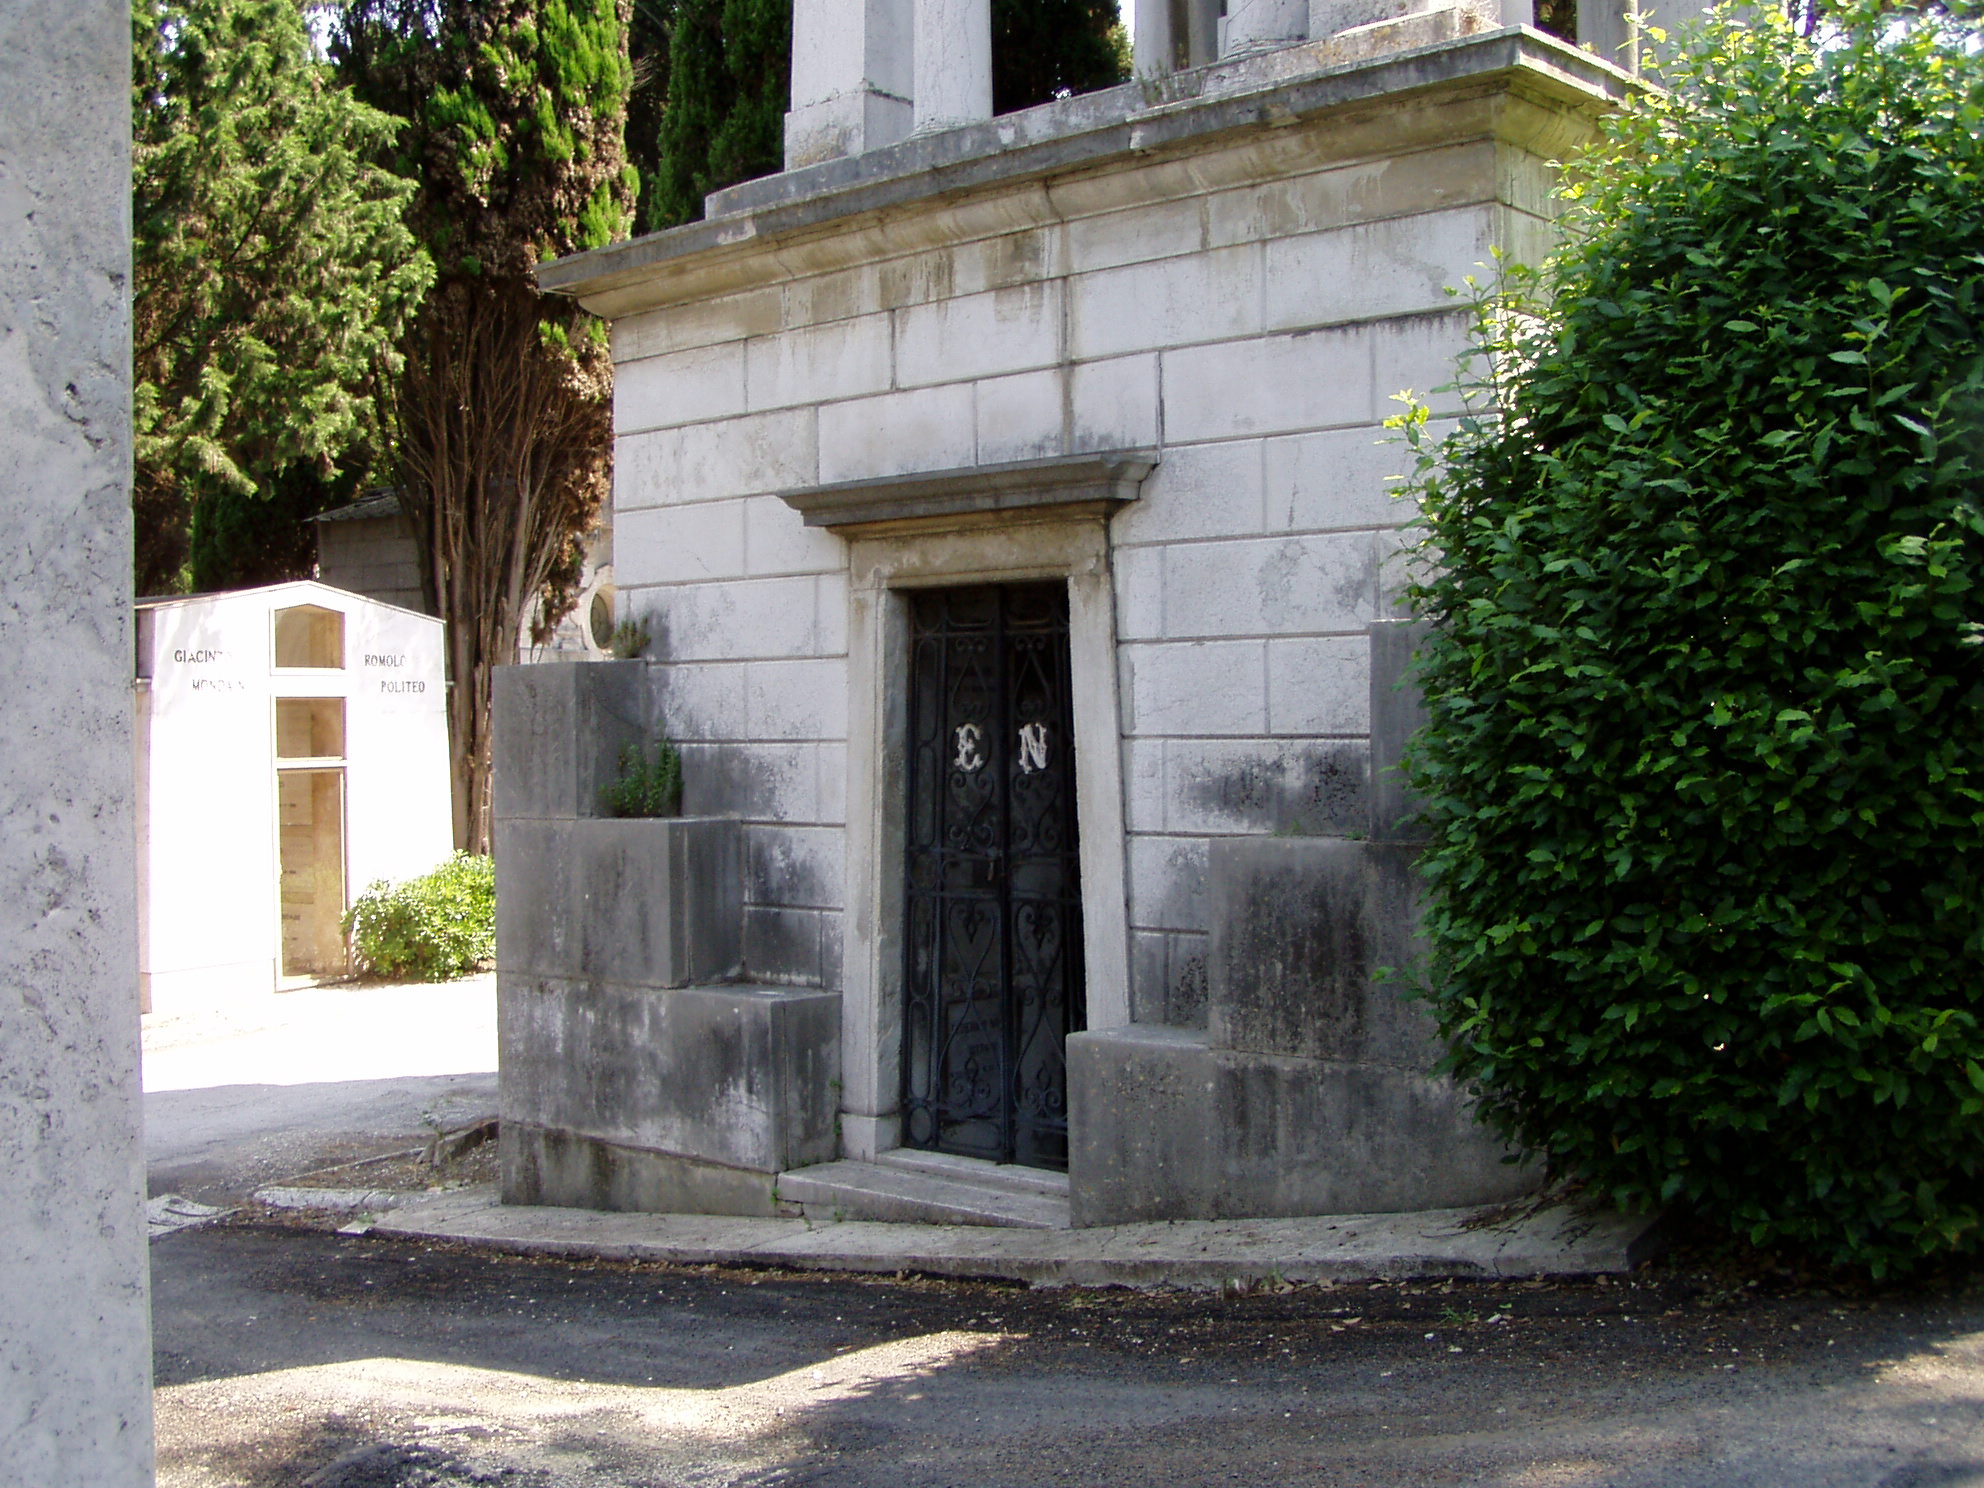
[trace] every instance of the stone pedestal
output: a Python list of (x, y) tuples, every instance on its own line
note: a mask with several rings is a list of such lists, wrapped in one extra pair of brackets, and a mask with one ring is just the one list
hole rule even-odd
[(1417, 1210), (1499, 1202), (1531, 1190), (1539, 1177), (1533, 1166), (1505, 1163), (1502, 1143), (1476, 1121), (1463, 1091), (1432, 1070), (1441, 1052), (1427, 1013), (1379, 972), (1411, 962), (1417, 893), (1409, 847), (1348, 840), (1254, 838), (1214, 845), (1209, 873), (1213, 905), (1206, 1031), (1137, 1026), (1077, 1034), (1068, 1041), (1072, 1113), (1071, 1208), (1077, 1226), (1176, 1218), (1233, 1218)]
[(797, 0), (793, 8), (791, 108), (785, 118), (785, 163), (788, 170), (869, 151), (903, 138), (911, 132), (913, 80), (912, 46), (914, 31), (912, 0)]
[(743, 851), (739, 822), (729, 818), (605, 819), (594, 816), (624, 744), (646, 735), (646, 667), (638, 662), (512, 667), (497, 673), (495, 781), (502, 1186), (505, 1202), (668, 1212), (775, 1213), (777, 1173), (836, 1156), (840, 999), (834, 992), (742, 983)]

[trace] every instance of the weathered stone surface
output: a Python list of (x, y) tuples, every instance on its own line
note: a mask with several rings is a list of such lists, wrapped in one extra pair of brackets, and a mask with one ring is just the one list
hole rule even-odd
[(627, 819), (512, 819), (498, 821), (496, 834), (498, 963), (502, 973), (606, 981), (638, 987), (678, 987), (731, 975), (740, 963), (743, 876), (738, 822), (715, 818)]
[(138, 945), (134, 818), (131, 574), (129, 16), (121, 7), (12, 0), (0, 8), (0, 450), (0, 701), (0, 1046), (0, 1480), (40, 1488), (131, 1488), (152, 1483), (151, 1362), (138, 1061)]
[(1380, 971), (1407, 967), (1415, 960), (1419, 888), (1409, 848), (1353, 840), (1249, 837), (1215, 842), (1209, 856), (1209, 1033), (1214, 1046), (1238, 1051), (1376, 1065), (1416, 1072), (1429, 1071), (1441, 1052), (1426, 1012)]
[(839, 1068), (839, 996), (825, 991), (744, 986), (702, 986), (666, 990), (499, 972), (499, 1025), (505, 1200), (689, 1212), (769, 1212), (725, 1207), (738, 1196), (769, 1191), (769, 1174), (833, 1158)]
[(1431, 631), (1427, 621), (1379, 621), (1371, 626), (1370, 692), (1372, 767), (1372, 836), (1381, 841), (1423, 842), (1425, 829), (1414, 820), (1423, 805), (1399, 771), (1405, 745), (1427, 719), (1423, 696), (1410, 679), (1413, 655)]
[(510, 1205), (546, 1206), (593, 1211), (769, 1217), (782, 1212), (775, 1198), (777, 1174), (729, 1167), (623, 1145), (584, 1134), (506, 1121), (498, 1142), (502, 1201)]
[(1269, 1217), (1403, 1211), (1504, 1201), (1535, 1187), (1535, 1169), (1503, 1163), (1504, 1150), (1493, 1135), (1473, 1121), (1470, 1104), (1450, 1081), (1403, 1070), (1221, 1050), (1185, 1030), (1136, 1027), (1076, 1034), (1069, 1040), (1072, 1218), (1076, 1226), (1111, 1225), (1146, 1220)]
[(1129, 1218), (1209, 1218), (1216, 1212), (1205, 1206), (1218, 1198), (1217, 1122), (1226, 1114), (1217, 1107), (1217, 1073), (1203, 1031), (1137, 1025), (1127, 1028), (1077, 1033), (1067, 1040), (1070, 1123), (1071, 1223), (1077, 1227), (1117, 1223)]
[(498, 821), (514, 818), (587, 817), (601, 813), (600, 793), (617, 777), (620, 752), (626, 745), (645, 738), (645, 664), (636, 660), (579, 664), (559, 663), (498, 667), (493, 674), (493, 812)]
[(376, 1220), (374, 1232), (436, 1239), (521, 1254), (699, 1264), (781, 1266), (837, 1271), (1002, 1278), (1039, 1285), (1227, 1288), (1238, 1282), (1347, 1282), (1414, 1277), (1556, 1277), (1629, 1273), (1663, 1247), (1660, 1216), (1633, 1216), (1564, 1204), (1499, 1213), (1466, 1209), (1260, 1221), (1168, 1221), (1103, 1228), (1061, 1229), (861, 1222), (826, 1224), (797, 1219), (597, 1214), (586, 1210), (504, 1207), (485, 1188), (429, 1193)]

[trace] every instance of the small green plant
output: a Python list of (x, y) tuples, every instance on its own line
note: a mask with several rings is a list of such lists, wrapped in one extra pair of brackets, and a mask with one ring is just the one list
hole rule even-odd
[(645, 619), (629, 617), (620, 621), (613, 631), (610, 649), (613, 656), (621, 660), (637, 659), (645, 653), (651, 643), (651, 637), (648, 625)]
[(608, 816), (628, 818), (661, 817), (679, 815), (682, 792), (682, 767), (678, 749), (665, 735), (658, 735), (651, 748), (638, 742), (627, 744), (619, 754), (619, 777), (602, 791), (602, 804)]
[(355, 901), (342, 922), (361, 970), (383, 977), (434, 982), (469, 973), (495, 956), (495, 876), (492, 858), (458, 853), (429, 873), (398, 884), (377, 880)]

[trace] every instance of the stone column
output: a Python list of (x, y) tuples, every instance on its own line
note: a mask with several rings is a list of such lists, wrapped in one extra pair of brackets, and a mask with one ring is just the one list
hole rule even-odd
[(1233, 57), (1284, 46), (1307, 39), (1309, 24), (1309, 0), (1230, 0), (1227, 12), (1222, 57)]
[(0, 443), (0, 678), (0, 1065), (0, 1480), (43, 1488), (138, 1488), (153, 1481), (148, 1271), (139, 1077), (130, 480), (130, 32), (128, 7), (54, 0), (8, 0), (0, 9)]
[(1135, 0), (1134, 74), (1139, 78), (1152, 79), (1217, 60), (1219, 27), (1218, 0)]
[(912, 128), (912, 0), (794, 0), (791, 108), (785, 118), (785, 166), (790, 169), (864, 152), (905, 138)]
[(988, 119), (992, 114), (990, 0), (914, 0), (914, 60), (913, 73), (914, 131), (921, 135)]

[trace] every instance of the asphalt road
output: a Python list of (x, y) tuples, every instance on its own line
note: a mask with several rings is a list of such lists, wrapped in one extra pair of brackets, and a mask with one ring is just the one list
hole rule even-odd
[(142, 1065), (149, 1189), (154, 1196), (173, 1192), (211, 1204), (236, 1204), (258, 1187), (324, 1167), (420, 1143), (436, 1131), (470, 1124), (497, 1111), (494, 978), (488, 975), (438, 985), (326, 987), (261, 996), (197, 1013), (145, 1017)]
[(1044, 1484), (1681, 1485), (1889, 1488), (1984, 1484), (1984, 1296), (1769, 1296), (1675, 1271), (1614, 1285), (1347, 1285), (1235, 1296), (1022, 1290), (978, 1283), (861, 1280), (642, 1265), (528, 1260), (289, 1228), (223, 1226), (180, 1232), (153, 1245), (161, 1484), (377, 1488), (735, 1485), (739, 1488), (967, 1488)]
[[(526, 1260), (259, 1221), (178, 1231), (152, 1243), (160, 1483), (169, 1488), (1016, 1488), (1058, 1484), (1716, 1488), (1926, 1488), (1984, 1484), (1984, 1295), (1774, 1295), (1670, 1267), (1630, 1284), (1300, 1288), (1238, 1297), (1098, 1291), (1034, 1292), (996, 1285)], [(494, 998), (487, 978), (443, 987), (318, 989), (197, 1016), (145, 1020), (145, 1089), (152, 1188), (218, 1203), (327, 1164), (396, 1148), (494, 1109)]]

